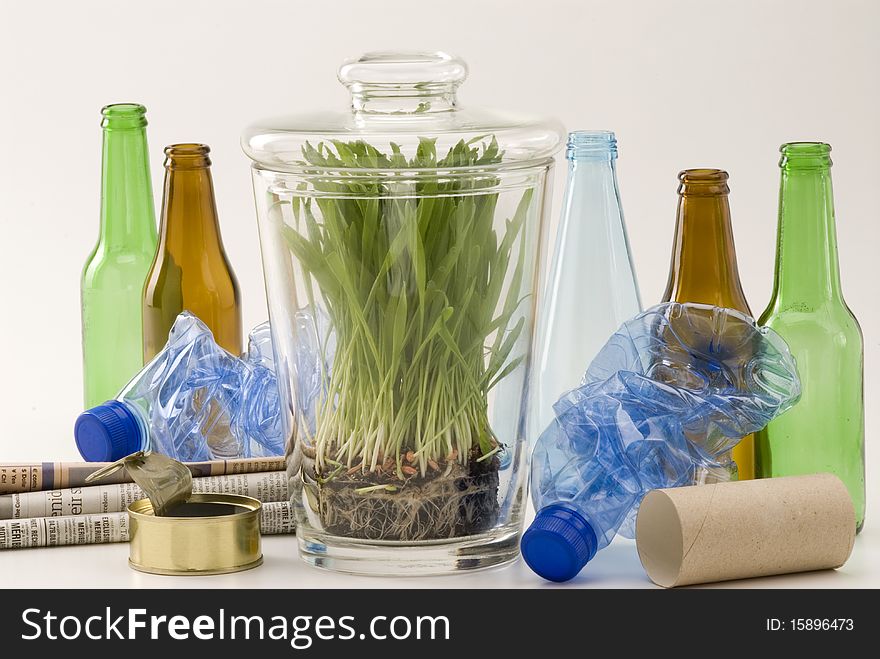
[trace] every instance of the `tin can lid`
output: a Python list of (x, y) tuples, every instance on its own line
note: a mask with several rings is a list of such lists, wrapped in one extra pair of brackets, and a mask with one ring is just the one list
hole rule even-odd
[(185, 465), (162, 454), (148, 451), (139, 451), (123, 458), (92, 473), (86, 478), (86, 482), (93, 482), (124, 468), (135, 482), (144, 490), (152, 505), (153, 514), (161, 517), (170, 509), (187, 501), (192, 496), (192, 474)]

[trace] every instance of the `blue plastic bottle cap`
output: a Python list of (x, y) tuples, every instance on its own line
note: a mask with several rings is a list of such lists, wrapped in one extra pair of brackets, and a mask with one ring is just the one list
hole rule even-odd
[(91, 462), (113, 462), (142, 449), (143, 444), (140, 427), (134, 413), (123, 402), (113, 400), (92, 408), (84, 412), (77, 418), (74, 429), (75, 440), (78, 448), (84, 459)]
[(540, 509), (529, 529), (524, 534), (521, 541), (521, 550), (524, 559), (531, 569), (545, 579), (557, 582), (563, 582), (574, 578), (593, 557), (596, 553), (597, 539), (593, 528), (573, 507), (562, 504), (554, 504)]

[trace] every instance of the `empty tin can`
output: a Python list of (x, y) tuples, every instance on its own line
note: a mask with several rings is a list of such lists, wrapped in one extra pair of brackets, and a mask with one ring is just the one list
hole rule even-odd
[(260, 501), (239, 494), (192, 494), (188, 500), (170, 507), (162, 517), (154, 515), (150, 499), (140, 499), (129, 505), (130, 533), (129, 563), (132, 568), (144, 572), (167, 575), (197, 575), (220, 574), (241, 571), (259, 566), (262, 562), (260, 527)]
[(98, 480), (123, 468), (149, 497), (135, 501), (128, 506), (130, 532), (129, 565), (139, 571), (167, 575), (204, 575), (230, 573), (257, 567), (262, 563), (260, 518), (261, 504), (257, 499), (241, 495), (218, 493), (192, 494), (192, 474), (184, 465), (164, 455), (143, 451), (132, 454), (89, 475), (86, 482)]

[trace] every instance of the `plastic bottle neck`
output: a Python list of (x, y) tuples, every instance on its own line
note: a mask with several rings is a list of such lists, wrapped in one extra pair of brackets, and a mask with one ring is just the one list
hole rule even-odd
[(152, 446), (150, 441), (151, 437), (149, 430), (149, 422), (143, 410), (138, 405), (122, 399), (121, 395), (117, 402), (119, 402), (127, 408), (136, 421), (139, 436), (140, 450), (150, 450)]
[(827, 301), (842, 300), (836, 234), (831, 173), (830, 146), (822, 144), (798, 143), (782, 146), (780, 200), (777, 239), (777, 256), (775, 268), (773, 300), (817, 304)]
[(98, 462), (113, 462), (139, 450), (149, 450), (151, 446), (147, 421), (141, 411), (137, 406), (122, 399), (122, 394), (119, 399), (107, 401), (84, 412), (79, 416), (74, 426), (74, 438), (81, 454), (87, 461)]
[(102, 155), (102, 194), (100, 220), (100, 242), (111, 251), (137, 251), (141, 249), (152, 253), (156, 240), (155, 212), (146, 138), (146, 120), (143, 106), (131, 104), (119, 104), (105, 107), (102, 111), (103, 142)]
[(543, 507), (538, 511), (532, 524), (522, 536), (521, 547), (523, 558), (532, 570), (546, 579), (557, 582), (563, 582), (574, 578), (595, 555), (600, 546), (600, 542), (594, 529), (589, 520), (570, 503), (559, 502)]
[(693, 302), (728, 307), (751, 314), (743, 292), (739, 276), (731, 222), (726, 172), (710, 169), (686, 170), (680, 173), (679, 201), (669, 277), (663, 301)]

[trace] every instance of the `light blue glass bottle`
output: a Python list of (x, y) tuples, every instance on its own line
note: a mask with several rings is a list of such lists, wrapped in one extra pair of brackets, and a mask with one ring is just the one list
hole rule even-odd
[(553, 405), (561, 395), (579, 385), (591, 361), (618, 327), (641, 311), (641, 303), (621, 206), (616, 173), (617, 143), (614, 133), (609, 131), (577, 131), (569, 134), (567, 149), (569, 172), (562, 213), (558, 227), (554, 255), (543, 292), (539, 322), (535, 376), (532, 386), (530, 438), (533, 442), (554, 418)]

